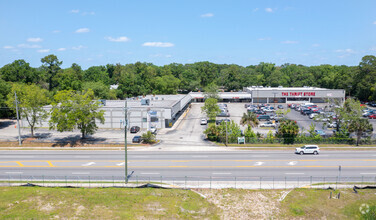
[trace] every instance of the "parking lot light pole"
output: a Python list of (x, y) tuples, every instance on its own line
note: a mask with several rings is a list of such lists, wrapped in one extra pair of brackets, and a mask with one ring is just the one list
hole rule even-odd
[(127, 100), (125, 97), (124, 117), (124, 119), (125, 127), (124, 125), (125, 140), (124, 144), (125, 148), (125, 182), (128, 183), (128, 172), (127, 167), (128, 169), (127, 164)]

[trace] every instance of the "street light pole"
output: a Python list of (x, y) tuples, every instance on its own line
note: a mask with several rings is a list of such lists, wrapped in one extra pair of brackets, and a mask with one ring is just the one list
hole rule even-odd
[(16, 92), (15, 93), (15, 98), (16, 110), (17, 120), (18, 134), (19, 134), (18, 137), (19, 144), (20, 146), (22, 145), (21, 138), (20, 126), (19, 119), (18, 103)]
[(127, 163), (127, 100), (125, 97), (124, 117), (125, 127), (124, 131), (125, 135), (125, 140), (124, 144), (125, 148), (125, 182), (128, 183), (128, 172), (127, 168), (128, 170)]

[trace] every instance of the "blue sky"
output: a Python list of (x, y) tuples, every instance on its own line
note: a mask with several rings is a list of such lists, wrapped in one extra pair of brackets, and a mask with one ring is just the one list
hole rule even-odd
[(159, 65), (174, 63), (191, 63), (199, 61), (208, 61), (216, 63), (238, 64), (244, 66), (257, 64), (261, 62), (271, 62), (280, 65), (287, 63), (310, 65), (330, 64), (335, 65), (358, 65), (363, 55), (376, 55), (376, 0), (356, 0), (282, 0), (142, 0), (124, 1), (46, 0), (23, 0), (0, 0), (0, 67), (17, 59), (24, 59), (34, 67), (41, 66), (40, 58), (53, 53), (63, 62), (63, 67), (68, 67), (73, 63), (77, 63), (85, 69), (91, 66), (120, 63), (149, 62)]

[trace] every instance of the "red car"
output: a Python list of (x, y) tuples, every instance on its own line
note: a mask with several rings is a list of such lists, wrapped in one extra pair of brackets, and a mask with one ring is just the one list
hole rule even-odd
[(368, 118), (371, 119), (376, 119), (376, 114), (371, 114), (373, 115), (369, 115)]

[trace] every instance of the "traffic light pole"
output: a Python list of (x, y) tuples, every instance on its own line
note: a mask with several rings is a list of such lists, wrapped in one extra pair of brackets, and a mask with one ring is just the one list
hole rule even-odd
[(124, 119), (125, 127), (124, 125), (125, 141), (124, 143), (125, 147), (125, 182), (128, 183), (128, 175), (127, 158), (127, 101), (125, 97), (125, 109), (124, 113), (125, 117)]

